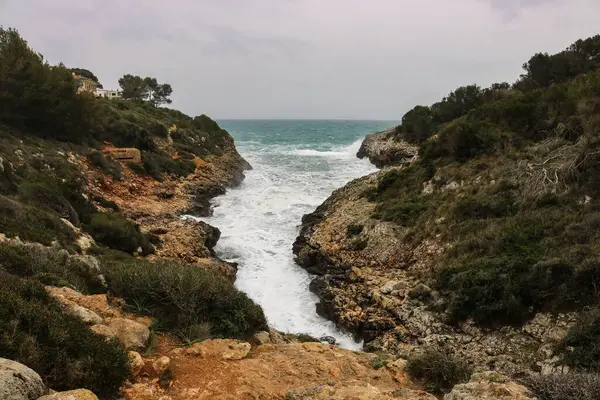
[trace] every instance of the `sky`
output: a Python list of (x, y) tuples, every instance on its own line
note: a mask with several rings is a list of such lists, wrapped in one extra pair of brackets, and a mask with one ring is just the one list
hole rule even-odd
[(117, 79), (125, 74), (154, 77), (173, 86), (172, 106), (192, 115), (206, 114), (214, 118), (349, 119), (399, 120), (406, 111), (418, 104), (430, 105), (459, 86), (476, 83), (484, 87), (494, 82), (515, 81), (521, 72), (521, 65), (537, 52), (557, 53), (576, 40), (600, 33), (600, 0), (159, 0), (0, 0), (0, 25), (16, 28), (35, 50), (41, 53), (53, 64), (62, 62), (71, 67), (87, 68), (96, 74), (106, 89), (117, 89)]

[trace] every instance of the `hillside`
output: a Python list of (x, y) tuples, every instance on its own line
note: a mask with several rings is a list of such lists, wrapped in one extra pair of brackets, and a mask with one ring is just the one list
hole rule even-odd
[(318, 276), (310, 286), (322, 299), (317, 311), (364, 338), (369, 349), (389, 351), (409, 359), (430, 350), (459, 356), (477, 370), (493, 369), (510, 374), (574, 372), (598, 372), (600, 266), (598, 228), (598, 168), (600, 164), (600, 35), (577, 42), (557, 55), (537, 54), (524, 64), (525, 72), (515, 84), (502, 83), (483, 89), (475, 85), (461, 87), (433, 106), (417, 106), (404, 115), (400, 127), (368, 136), (359, 153), (384, 169), (380, 172), (359, 179), (338, 190), (313, 213), (304, 217), (302, 231), (294, 246), (299, 264)]

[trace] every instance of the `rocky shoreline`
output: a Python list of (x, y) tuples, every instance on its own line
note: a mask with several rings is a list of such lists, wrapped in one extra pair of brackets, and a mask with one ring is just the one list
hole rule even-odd
[[(410, 149), (410, 144), (398, 142), (392, 149), (385, 132), (367, 136), (359, 154), (370, 159), (376, 164), (384, 160), (395, 160), (383, 170), (355, 180), (337, 190), (313, 212), (303, 217), (299, 235), (293, 246), (296, 262), (314, 276), (310, 289), (319, 296), (318, 313), (365, 340), (365, 350), (387, 352), (403, 358), (411, 358), (429, 349), (453, 354), (470, 363), (478, 371), (494, 370), (511, 375), (533, 370), (546, 372), (565, 371), (552, 350), (576, 320), (575, 314), (539, 314), (520, 328), (507, 326), (496, 330), (486, 330), (467, 322), (457, 327), (446, 324), (445, 316), (434, 311), (440, 300), (440, 294), (428, 286), (430, 271), (448, 244), (440, 242), (435, 236), (425, 238), (419, 245), (411, 245), (405, 238), (409, 230), (398, 225), (372, 218), (376, 205), (365, 197), (365, 193), (375, 188), (380, 177), (387, 172), (417, 160), (416, 151), (405, 153), (404, 159), (398, 156), (397, 148)], [(384, 148), (390, 148), (391, 155), (385, 156)]]
[(148, 257), (152, 259), (165, 258), (178, 260), (185, 263), (197, 265), (231, 281), (235, 281), (236, 265), (222, 260), (215, 256), (213, 249), (220, 236), (220, 230), (204, 222), (180, 218), (185, 215), (204, 217), (210, 215), (210, 199), (224, 194), (228, 188), (238, 186), (244, 180), (244, 172), (252, 168), (248, 162), (238, 153), (232, 137), (228, 135), (227, 144), (222, 150), (222, 155), (213, 155), (201, 163), (193, 174), (184, 178), (166, 177), (161, 183), (148, 176), (141, 176), (127, 170), (124, 180), (112, 180), (108, 177), (103, 177), (101, 183), (94, 179), (94, 174), (88, 171), (88, 181), (91, 194), (100, 196), (117, 204), (123, 214), (137, 223), (142, 230), (156, 236), (160, 241), (155, 254)]

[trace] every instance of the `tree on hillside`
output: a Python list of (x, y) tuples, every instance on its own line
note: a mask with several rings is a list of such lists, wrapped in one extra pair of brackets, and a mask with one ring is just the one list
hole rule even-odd
[(466, 86), (460, 87), (453, 92), (452, 92), (440, 102), (436, 103), (431, 106), (432, 118), (435, 123), (446, 123), (466, 114), (471, 110), (482, 104), (483, 98), (483, 90), (477, 85), (470, 85)]
[(33, 51), (16, 30), (10, 28), (6, 29), (0, 27), (0, 122), (28, 132), (55, 139), (68, 140), (79, 140), (89, 133), (94, 101), (93, 97), (76, 93), (76, 85), (70, 70), (63, 65), (51, 66), (46, 63), (41, 55)]
[(172, 93), (172, 87), (168, 84), (159, 84), (156, 78), (152, 78), (148, 77), (144, 78), (127, 74), (122, 77), (118, 82), (122, 90), (122, 94), (123, 98), (135, 101), (148, 101), (155, 106), (158, 106), (162, 104), (169, 104), (173, 101), (169, 97)]
[(135, 76), (127, 74), (118, 80), (119, 85), (122, 91), (122, 97), (126, 99), (140, 102), (146, 100), (148, 96), (148, 89), (147, 84), (144, 79), (139, 76)]
[(100, 83), (97, 77), (90, 71), (86, 69), (80, 68), (71, 68), (71, 72), (72, 72), (77, 75), (90, 79), (100, 84)]
[(405, 139), (410, 142), (416, 143), (420, 143), (426, 140), (431, 136), (433, 129), (432, 113), (429, 107), (421, 106), (416, 106), (402, 117), (402, 129)]
[(148, 96), (149, 100), (154, 106), (158, 106), (162, 104), (169, 104), (173, 102), (169, 97), (172, 93), (172, 88), (170, 84), (159, 84), (155, 78), (145, 78), (144, 81), (147, 86), (148, 90)]

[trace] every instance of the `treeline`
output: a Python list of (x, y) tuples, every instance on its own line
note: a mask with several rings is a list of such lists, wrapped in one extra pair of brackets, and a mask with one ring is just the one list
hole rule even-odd
[[(402, 118), (402, 124), (396, 128), (397, 133), (409, 142), (422, 143), (430, 137), (444, 124), (454, 120), (485, 104), (509, 97), (518, 93), (523, 96), (540, 89), (547, 88), (555, 84), (563, 83), (577, 76), (597, 69), (600, 65), (600, 34), (584, 40), (578, 40), (565, 50), (557, 54), (538, 53), (522, 66), (525, 71), (515, 83), (496, 83), (488, 88), (482, 88), (477, 85), (469, 85), (461, 87), (452, 92), (441, 100), (428, 107), (419, 105), (407, 112)], [(523, 104), (515, 104), (515, 108), (519, 108)], [(522, 110), (524, 114), (532, 110)]]

